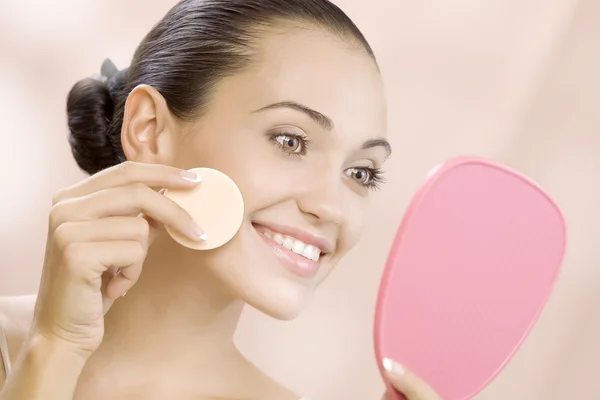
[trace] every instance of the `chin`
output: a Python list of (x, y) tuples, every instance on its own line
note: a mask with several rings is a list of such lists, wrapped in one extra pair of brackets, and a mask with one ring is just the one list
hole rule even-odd
[(305, 308), (308, 295), (294, 294), (291, 292), (283, 293), (279, 290), (280, 293), (261, 294), (257, 293), (252, 293), (255, 295), (242, 297), (242, 300), (255, 309), (271, 317), (281, 321), (289, 321), (294, 319), (300, 315)]
[[(249, 221), (243, 225), (234, 239), (224, 247), (216, 250), (211, 263), (216, 274), (235, 296), (254, 308), (278, 320), (287, 321), (296, 318), (305, 308), (307, 302), (316, 287), (327, 275), (331, 262), (328, 252), (330, 245), (301, 231), (286, 226), (270, 224), (263, 222)], [(295, 239), (291, 245), (292, 234)]]

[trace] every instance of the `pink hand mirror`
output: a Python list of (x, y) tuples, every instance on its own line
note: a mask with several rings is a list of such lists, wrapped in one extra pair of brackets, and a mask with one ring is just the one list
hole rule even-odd
[[(514, 355), (530, 331), (547, 301), (557, 279), (565, 252), (566, 240), (565, 221), (558, 207), (542, 189), (526, 177), (499, 164), (476, 158), (457, 158), (443, 164), (432, 171), (413, 199), (401, 223), (389, 255), (379, 290), (375, 319), (375, 351), (380, 364), (384, 356), (404, 364), (429, 383), (444, 400), (469, 400), (489, 384)], [(391, 389), (394, 400), (405, 399), (402, 395)]]

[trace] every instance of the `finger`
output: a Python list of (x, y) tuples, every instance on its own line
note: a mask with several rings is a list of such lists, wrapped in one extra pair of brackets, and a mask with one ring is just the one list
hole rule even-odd
[(134, 183), (142, 183), (153, 188), (159, 188), (182, 189), (195, 187), (201, 181), (201, 177), (191, 172), (168, 166), (156, 164), (126, 162), (102, 171), (68, 188), (62, 190), (57, 193), (54, 198), (53, 204), (72, 198), (84, 196), (106, 188), (126, 185)]
[(105, 271), (102, 275), (102, 282), (101, 291), (103, 295), (102, 297), (103, 301), (103, 311), (105, 316), (111, 307), (114, 302), (114, 300), (107, 297), (106, 292), (108, 284), (114, 277), (114, 276), (118, 274), (120, 270), (116, 268), (112, 267)]
[(141, 213), (162, 224), (169, 226), (193, 240), (205, 240), (204, 232), (184, 209), (170, 199), (141, 184), (110, 188), (98, 191), (83, 197), (75, 198), (61, 202), (54, 206), (50, 214), (50, 223), (51, 229), (57, 229), (60, 225), (69, 221), (81, 221), (90, 220), (113, 216), (122, 216), (135, 215)]
[(145, 218), (115, 216), (98, 219), (72, 222), (66, 222), (58, 226), (53, 233), (53, 239), (55, 243), (59, 248), (63, 248), (72, 243), (114, 241), (137, 241), (146, 246), (149, 240), (150, 224)]
[(105, 292), (106, 297), (114, 301), (118, 298), (125, 295), (125, 293), (131, 289), (137, 282), (141, 273), (143, 265), (143, 262), (139, 262), (132, 265), (127, 268), (121, 269), (107, 284)]
[(410, 400), (441, 400), (440, 396), (424, 381), (407, 368), (388, 358), (384, 358), (382, 362), (388, 379), (392, 386)]
[(126, 269), (144, 260), (146, 255), (146, 248), (136, 241), (107, 241), (105, 242), (72, 243), (63, 251), (63, 262), (64, 266), (68, 272), (92, 280), (97, 279), (101, 279), (101, 275), (111, 268), (122, 269)]
[(146, 249), (137, 241), (111, 241), (110, 242), (76, 243), (69, 246), (64, 253), (64, 265), (70, 274), (83, 278), (87, 281), (93, 282), (99, 279), (100, 283), (100, 289), (104, 288), (103, 308), (106, 312), (114, 300), (123, 294), (111, 289), (111, 282), (117, 277), (126, 273), (131, 287), (138, 281), (146, 254)]
[[(159, 232), (165, 230), (164, 225), (148, 216), (141, 213), (137, 216), (144, 218), (148, 223), (150, 227), (150, 231), (149, 236), (148, 245), (151, 246), (158, 236)], [(166, 189), (162, 189), (157, 193), (163, 196), (166, 191)]]

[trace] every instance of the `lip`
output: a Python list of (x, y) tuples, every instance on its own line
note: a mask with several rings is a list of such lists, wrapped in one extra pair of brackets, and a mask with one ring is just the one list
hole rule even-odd
[[(306, 243), (314, 246), (318, 246), (322, 250), (331, 248), (326, 241), (317, 238), (304, 232), (287, 227), (280, 228), (278, 225), (269, 224), (269, 225), (256, 222), (253, 222), (253, 226), (256, 232), (271, 249), (275, 255), (284, 266), (298, 276), (305, 278), (311, 278), (317, 275), (320, 268), (321, 257), (317, 263), (293, 252), (263, 234), (264, 230), (274, 231), (300, 240)], [(298, 237), (303, 236), (305, 239)], [(325, 253), (320, 256), (323, 257)], [(297, 233), (303, 233), (300, 235)]]

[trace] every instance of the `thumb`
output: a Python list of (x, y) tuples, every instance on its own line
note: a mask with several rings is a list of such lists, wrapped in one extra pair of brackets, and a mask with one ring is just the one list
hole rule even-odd
[(386, 376), (392, 386), (401, 393), (409, 400), (442, 400), (440, 396), (424, 381), (410, 370), (404, 366), (388, 358), (384, 358), (382, 361)]

